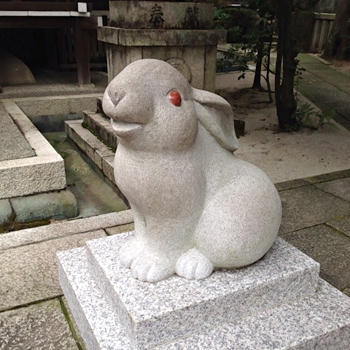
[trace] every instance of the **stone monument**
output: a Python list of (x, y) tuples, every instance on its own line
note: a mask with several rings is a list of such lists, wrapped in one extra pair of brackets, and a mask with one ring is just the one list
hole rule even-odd
[(109, 82), (123, 69), (130, 63), (136, 60), (148, 58), (154, 58), (166, 61), (180, 70), (194, 87), (211, 91), (215, 91), (215, 81), (217, 46), (219, 42), (226, 43), (226, 31), (214, 29), (213, 14), (214, 10), (213, 4), (187, 1), (122, 1), (110, 1), (110, 26), (99, 28), (98, 39), (106, 44)]
[(350, 330), (350, 299), (319, 278), (319, 264), (276, 236), (281, 221), (281, 206), (278, 194), (266, 175), (254, 166), (236, 158), (232, 153), (238, 146), (233, 130), (232, 111), (227, 102), (217, 95), (191, 87), (183, 76), (169, 64), (156, 60), (141, 60), (131, 64), (110, 83), (104, 97), (103, 106), (105, 113), (112, 117), (112, 125), (119, 139), (115, 169), (116, 181), (130, 202), (135, 218), (135, 231), (87, 242), (86, 247), (58, 253), (59, 275), (61, 285), (88, 350), (109, 350), (242, 349), (291, 349), (295, 350), (322, 349), (342, 350), (349, 348)]
[(131, 268), (133, 276), (143, 281), (153, 282), (166, 278), (175, 273), (188, 279), (201, 279), (209, 276), (215, 268), (235, 268), (249, 265), (260, 259), (272, 245), (278, 233), (281, 220), (281, 203), (276, 188), (260, 169), (235, 157), (232, 152), (238, 148), (238, 142), (235, 135), (232, 110), (227, 101), (212, 92), (192, 88), (182, 74), (168, 63), (153, 59), (146, 59), (132, 62), (107, 87), (103, 100), (104, 113), (111, 118), (113, 127), (119, 139), (114, 166), (117, 185), (127, 198), (134, 214), (135, 224), (135, 236), (124, 245), (120, 253), (120, 260), (126, 266)]

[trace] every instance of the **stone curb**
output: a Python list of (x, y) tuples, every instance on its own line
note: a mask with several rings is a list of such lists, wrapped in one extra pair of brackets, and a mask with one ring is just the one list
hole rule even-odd
[(94, 109), (96, 106), (96, 98), (102, 98), (102, 91), (101, 93), (83, 94), (78, 95), (60, 96), (29, 97), (19, 98), (14, 98), (10, 100), (2, 100), (5, 101), (14, 101), (24, 112), (29, 118), (34, 117), (41, 115), (55, 115), (75, 113), (80, 112), (85, 109)]
[(133, 222), (133, 216), (130, 209), (121, 212), (109, 213), (87, 218), (61, 222), (52, 224), (8, 233), (0, 235), (0, 251), (8, 249), (53, 239), (60, 237), (92, 231), (125, 224)]
[(15, 222), (23, 223), (26, 222), (30, 222), (47, 219), (47, 218), (54, 219), (65, 219), (78, 216), (79, 211), (77, 201), (73, 193), (66, 189), (58, 192), (47, 192), (24, 197), (10, 198), (10, 202), (15, 213)]
[(34, 126), (28, 118), (14, 102), (9, 100), (3, 100), (2, 102), (6, 110), (21, 131), (28, 142), (35, 152), (36, 156), (28, 158), (4, 161), (0, 162), (0, 198), (4, 198), (15, 197), (56, 190), (60, 190), (66, 187), (66, 179), (63, 159), (53, 148), (50, 144)]
[(310, 177), (306, 178), (293, 180), (284, 182), (276, 183), (275, 185), (278, 191), (282, 191), (290, 189), (307, 185), (320, 183), (328, 181), (330, 181), (347, 177), (350, 177), (350, 169), (346, 169), (348, 170), (343, 170), (324, 174)]

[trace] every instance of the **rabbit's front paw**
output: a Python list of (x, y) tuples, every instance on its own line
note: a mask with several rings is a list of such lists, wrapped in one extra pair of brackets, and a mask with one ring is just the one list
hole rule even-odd
[(194, 248), (188, 251), (179, 258), (176, 265), (176, 273), (180, 276), (184, 277), (187, 279), (203, 279), (207, 277), (212, 273), (213, 269), (213, 265), (209, 259), (208, 259), (196, 249)]
[(153, 254), (149, 252), (144, 252), (138, 257), (137, 257), (131, 265), (132, 276), (142, 281), (153, 282), (159, 281), (169, 277), (170, 276), (175, 273), (175, 269), (174, 264), (165, 257), (160, 257)]
[(135, 260), (141, 253), (144, 247), (141, 240), (136, 238), (137, 237), (133, 237), (127, 241), (121, 248), (119, 252), (119, 259), (122, 265), (126, 267), (131, 267), (132, 264)]

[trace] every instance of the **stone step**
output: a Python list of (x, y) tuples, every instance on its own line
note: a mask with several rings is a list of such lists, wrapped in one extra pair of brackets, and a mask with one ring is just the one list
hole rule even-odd
[[(327, 349), (338, 350), (347, 348), (350, 335), (350, 299), (318, 277), (318, 264), (279, 238), (272, 250), (260, 261), (248, 268), (230, 271), (217, 271), (208, 279), (197, 281), (188, 281), (175, 276), (154, 284), (137, 281), (130, 276), (130, 270), (119, 265), (115, 253), (131, 233), (89, 241), (86, 247), (58, 253), (60, 282), (88, 349), (121, 349), (126, 350), (151, 348), (156, 350), (195, 349), (212, 350), (255, 349)], [(100, 280), (101, 274), (107, 276), (108, 283)], [(96, 271), (96, 260), (100, 271)], [(134, 337), (141, 337), (136, 342)]]
[(114, 177), (114, 168), (113, 164), (114, 158), (114, 153), (112, 149), (107, 146), (94, 135), (88, 129), (83, 127), (83, 120), (72, 120), (70, 121), (65, 121), (65, 131), (67, 135), (76, 145), (102, 172), (114, 185), (116, 185)]
[(84, 111), (84, 122), (89, 129), (101, 140), (102, 140), (115, 151), (118, 143), (116, 135), (113, 130), (109, 118), (105, 117), (102, 113), (96, 113), (88, 111)]

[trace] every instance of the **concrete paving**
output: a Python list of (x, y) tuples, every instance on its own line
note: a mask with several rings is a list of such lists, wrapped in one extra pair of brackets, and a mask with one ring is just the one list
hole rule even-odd
[[(350, 131), (341, 124), (332, 122), (316, 130), (305, 127), (297, 132), (280, 133), (278, 129), (278, 122), (275, 105), (268, 102), (267, 94), (251, 90), (254, 74), (249, 71), (244, 79), (237, 80), (240, 74), (234, 72), (229, 74), (217, 74), (217, 85), (221, 94), (228, 100), (233, 108), (234, 117), (245, 121), (245, 136), (239, 138), (240, 148), (234, 153), (239, 157), (258, 166), (267, 173), (274, 183), (284, 182), (290, 180), (300, 179), (343, 170), (350, 169)], [(299, 107), (305, 103), (311, 104), (315, 113), (320, 112), (319, 108), (299, 93)], [(333, 92), (323, 97), (325, 101), (332, 100), (333, 96), (338, 94), (338, 88), (330, 86)], [(302, 84), (308, 84), (307, 75), (303, 72)], [(318, 88), (314, 86), (309, 90), (311, 94), (316, 94)], [(329, 69), (326, 65), (320, 63), (324, 68)], [(350, 104), (350, 98), (347, 94), (348, 100)]]
[[(83, 245), (87, 240), (132, 230), (132, 216), (129, 210), (121, 212), (101, 215), (88, 218), (56, 223), (46, 226), (18, 231), (0, 235), (0, 350), (45, 349), (61, 350), (68, 349), (84, 349), (84, 345), (68, 309), (57, 279), (56, 252), (62, 250)], [(317, 176), (304, 176), (300, 175), (289, 181), (283, 181), (276, 184), (282, 200), (283, 208), (283, 217), (280, 236), (313, 258), (321, 264), (321, 276), (350, 297), (350, 164), (346, 163), (341, 171), (333, 171)], [(327, 95), (331, 100), (336, 94), (333, 87), (333, 94), (325, 95), (323, 103), (333, 103), (326, 100)], [(280, 135), (281, 140), (285, 135)]]
[(299, 82), (297, 88), (303, 95), (317, 105), (320, 109), (333, 116), (337, 122), (349, 130), (350, 130), (350, 76), (337, 70), (326, 61), (318, 59), (316, 55), (300, 54), (298, 56), (300, 66), (307, 70), (302, 72), (302, 78)]

